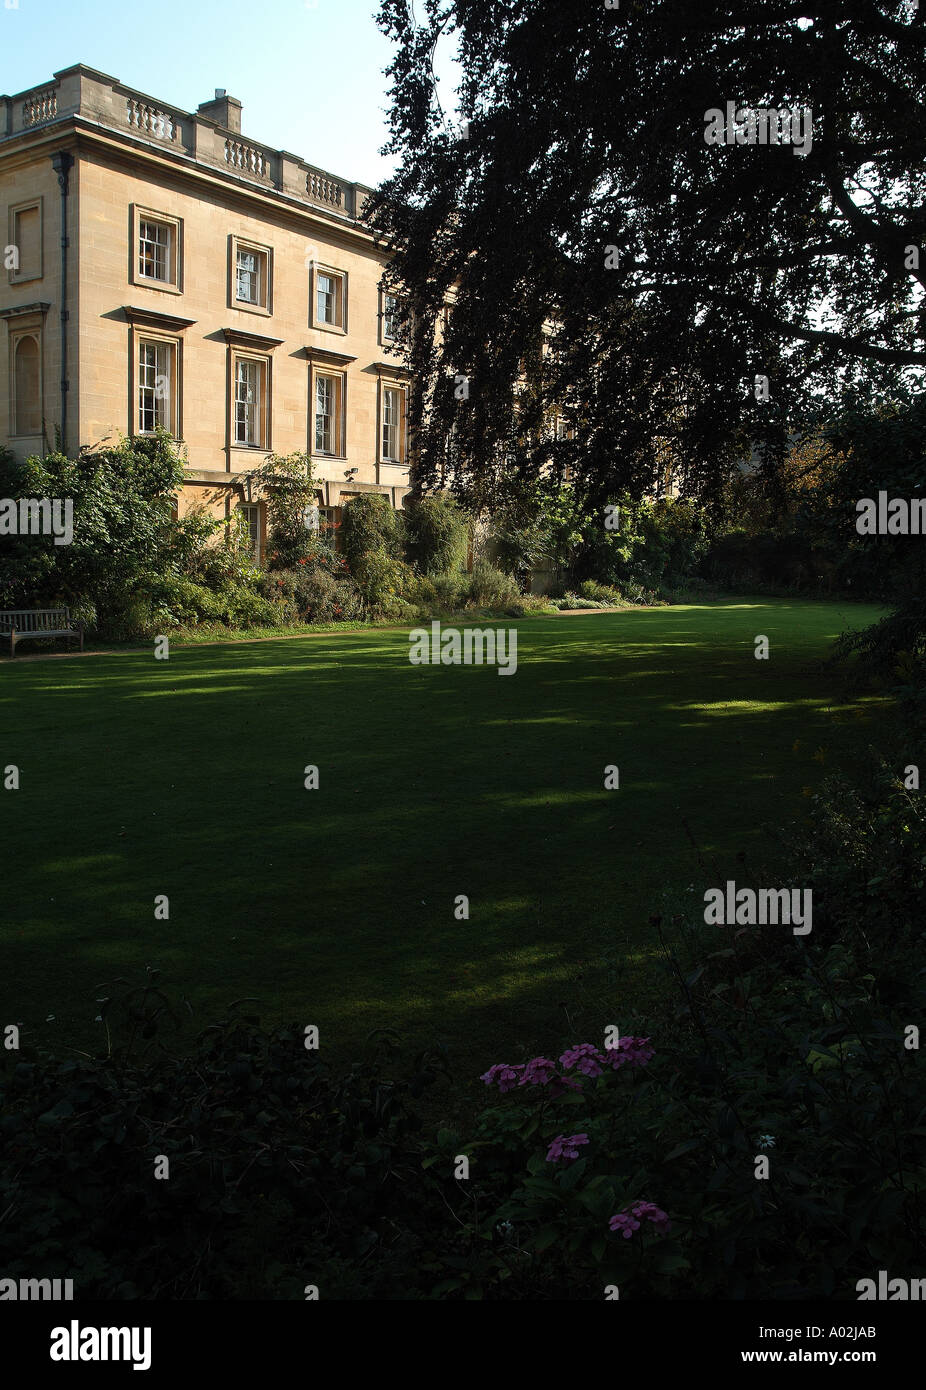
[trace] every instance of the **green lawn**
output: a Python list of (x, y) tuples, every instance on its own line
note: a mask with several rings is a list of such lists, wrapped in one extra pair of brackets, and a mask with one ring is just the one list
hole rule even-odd
[[(140, 652), (0, 663), (0, 764), (21, 767), (21, 790), (0, 792), (4, 853), (0, 1022), (21, 1021), (33, 1041), (61, 1046), (100, 1043), (95, 986), (152, 964), (192, 1003), (194, 1027), (206, 1026), (235, 998), (257, 995), (261, 1018), (317, 1024), (329, 1056), (350, 1055), (370, 1029), (389, 1024), (416, 1045), (440, 1037), (465, 1075), (598, 1034), (606, 1021), (636, 1031), (664, 986), (649, 920), (667, 890), (702, 891), (729, 876), (749, 883), (779, 852), (766, 827), (797, 824), (811, 804), (800, 793), (849, 756), (860, 731), (822, 659), (840, 631), (874, 621), (879, 610), (858, 605), (763, 599), (517, 621), (518, 673), (507, 678), (486, 667), (412, 667), (405, 633), (395, 630), (352, 632), (242, 645), (173, 647), (169, 663)], [(769, 661), (754, 659), (753, 638), (761, 632), (772, 642)], [(321, 789), (304, 790), (303, 768), (319, 765)], [(620, 790), (604, 791), (604, 767), (620, 767)], [(470, 921), (453, 917), (457, 894), (470, 897)], [(169, 895), (170, 920), (153, 917), (157, 894)]]

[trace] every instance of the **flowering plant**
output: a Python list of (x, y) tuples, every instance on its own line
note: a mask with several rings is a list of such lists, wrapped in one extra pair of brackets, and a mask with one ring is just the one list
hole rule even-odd
[[(625, 1283), (646, 1261), (650, 1287), (668, 1273), (689, 1267), (674, 1240), (668, 1212), (642, 1196), (653, 1175), (642, 1169), (629, 1135), (632, 1110), (654, 1093), (645, 1073), (656, 1054), (649, 1037), (627, 1036), (603, 1048), (586, 1041), (567, 1046), (555, 1060), (542, 1054), (524, 1062), (496, 1062), (479, 1078), (501, 1101), (482, 1113), (474, 1143), (467, 1146), (455, 1138), (448, 1143), (473, 1150), (483, 1178), (499, 1175), (501, 1203), (492, 1214), (492, 1227), (503, 1248), (486, 1259), (512, 1262), (522, 1274), (528, 1261), (542, 1258), (549, 1279), (551, 1262), (563, 1265), (556, 1282), (584, 1281), (602, 1287)], [(564, 1124), (564, 1109), (582, 1113), (580, 1124)], [(453, 1276), (440, 1288), (462, 1287)]]

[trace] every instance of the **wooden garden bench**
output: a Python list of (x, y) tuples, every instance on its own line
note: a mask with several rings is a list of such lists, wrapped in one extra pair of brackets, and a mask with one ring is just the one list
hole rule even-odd
[(14, 657), (17, 643), (25, 639), (61, 637), (79, 639), (81, 652), (84, 644), (84, 623), (71, 620), (68, 607), (53, 609), (11, 610), (0, 611), (0, 635), (8, 636), (10, 645), (10, 657)]

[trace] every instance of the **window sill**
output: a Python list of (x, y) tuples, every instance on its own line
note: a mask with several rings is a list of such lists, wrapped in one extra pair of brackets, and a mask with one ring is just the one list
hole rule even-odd
[(183, 290), (177, 285), (172, 283), (159, 281), (136, 275), (130, 283), (138, 287), (175, 295), (181, 295)]
[(272, 317), (272, 310), (266, 307), (250, 303), (246, 301), (242, 301), (235, 299), (230, 306), (231, 308), (239, 311), (258, 315), (264, 317)]

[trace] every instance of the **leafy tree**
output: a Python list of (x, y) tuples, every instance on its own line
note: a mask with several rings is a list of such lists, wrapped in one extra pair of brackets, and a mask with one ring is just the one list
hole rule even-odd
[(33, 536), (5, 542), (0, 560), (0, 584), (4, 603), (31, 605), (41, 601), (70, 603), (89, 597), (99, 610), (119, 607), (141, 576), (169, 567), (169, 552), (178, 527), (173, 517), (174, 502), (183, 478), (183, 463), (171, 438), (163, 432), (149, 438), (125, 439), (113, 447), (80, 453), (76, 460), (57, 453), (15, 464), (8, 455), (0, 473), (3, 495), (10, 497), (47, 497), (73, 503), (73, 541), (58, 547), (50, 536)]
[[(501, 479), (515, 471), (529, 482), (550, 465), (598, 503), (623, 490), (636, 497), (659, 487), (668, 459), (688, 490), (716, 506), (733, 459), (755, 441), (770, 472), (786, 456), (792, 430), (829, 412), (849, 385), (889, 394), (900, 376), (917, 380), (926, 361), (922, 291), (926, 278), (926, 164), (926, 32), (921, 11), (906, 0), (828, 0), (808, 5), (782, 0), (624, 0), (619, 7), (549, 0), (382, 0), (378, 23), (398, 47), (392, 67), (391, 151), (400, 165), (369, 205), (369, 220), (393, 254), (386, 282), (401, 289), (412, 311), (402, 342), (414, 375), (409, 414), (417, 451), (412, 483), (420, 491), (448, 483), (477, 506), (495, 498)], [(708, 144), (708, 111), (810, 110), (812, 138), (801, 155), (789, 144)], [(455, 41), (463, 76), (455, 125), (440, 107), (433, 74), (434, 48)], [(548, 424), (551, 410), (562, 410), (576, 437), (557, 439)], [(437, 331), (448, 298), (454, 303), (445, 334)], [(768, 378), (769, 400), (757, 399), (756, 377)]]

